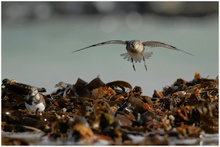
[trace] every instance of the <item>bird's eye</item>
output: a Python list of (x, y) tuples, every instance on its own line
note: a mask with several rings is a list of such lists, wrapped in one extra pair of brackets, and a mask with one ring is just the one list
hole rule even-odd
[(134, 42), (134, 46), (138, 46), (138, 43), (136, 42)]

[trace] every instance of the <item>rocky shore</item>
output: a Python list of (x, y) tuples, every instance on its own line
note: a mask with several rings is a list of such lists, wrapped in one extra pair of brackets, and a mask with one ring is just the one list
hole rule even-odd
[[(61, 82), (55, 85), (56, 87), (51, 94), (44, 94), (47, 88), (40, 88), (18, 82), (14, 80), (4, 79), (2, 83), (2, 145), (218, 145), (218, 122), (219, 113), (218, 109), (219, 105), (218, 90), (218, 78), (214, 79), (206, 78), (201, 77), (199, 73), (195, 73), (194, 77), (191, 81), (187, 81), (181, 78), (177, 79), (172, 85), (164, 87), (162, 91), (154, 91), (153, 96), (148, 96), (142, 95), (142, 87), (132, 85), (125, 81), (116, 81), (105, 83), (98, 77), (89, 82), (87, 82), (79, 78), (74, 84)], [(33, 89), (44, 98), (46, 106), (44, 112), (39, 112), (37, 108), (35, 112), (28, 111), (25, 104), (28, 98), (34, 99), (32, 96)], [(211, 135), (212, 141), (208, 139)], [(31, 104), (35, 105), (34, 100)]]

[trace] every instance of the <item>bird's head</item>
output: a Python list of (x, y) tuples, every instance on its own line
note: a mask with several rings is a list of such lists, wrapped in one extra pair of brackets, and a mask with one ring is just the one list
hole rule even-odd
[(4, 86), (8, 85), (11, 81), (8, 79), (4, 79), (2, 82), (2, 87), (4, 84)]
[(139, 48), (140, 44), (138, 40), (134, 40), (136, 41), (132, 41), (132, 42), (134, 49), (135, 49)]
[(38, 92), (37, 88), (34, 87), (33, 86), (29, 92), (29, 95), (31, 96), (35, 96), (39, 93)]
[(60, 82), (59, 83), (55, 85), (55, 88), (59, 87), (61, 89), (65, 89), (67, 86), (67, 84), (62, 81)]
[(131, 41), (126, 41), (127, 46), (126, 47), (127, 50), (134, 53), (141, 52), (142, 52), (144, 48), (142, 42), (138, 40), (133, 40)]

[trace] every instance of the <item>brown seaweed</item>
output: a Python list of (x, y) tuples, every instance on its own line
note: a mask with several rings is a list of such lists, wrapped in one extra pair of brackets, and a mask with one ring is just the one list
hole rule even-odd
[[(92, 145), (100, 140), (104, 140), (114, 145), (165, 145), (169, 144), (169, 137), (174, 137), (177, 139), (195, 139), (201, 137), (201, 134), (207, 133), (210, 134), (218, 133), (219, 124), (218, 121), (219, 114), (218, 113), (218, 79), (214, 79), (202, 78), (199, 73), (195, 73), (194, 77), (191, 81), (187, 81), (181, 78), (177, 79), (172, 85), (164, 87), (162, 91), (154, 91), (153, 97), (142, 95), (143, 87), (137, 86), (132, 87), (128, 82), (122, 81), (116, 81), (105, 83), (98, 77), (90, 81), (89, 83), (79, 78), (74, 85), (63, 82), (56, 84), (56, 90), (50, 94), (43, 94), (47, 105), (44, 114), (29, 114), (24, 105), (24, 101), (28, 91), (31, 86), (26, 84), (18, 83), (14, 80), (4, 79), (2, 85), (2, 132), (14, 132), (18, 133), (27, 132), (42, 132), (42, 135), (48, 137), (49, 140), (54, 143), (59, 140), (64, 143), (69, 142), (75, 143), (82, 140), (84, 145)], [(27, 145), (32, 143), (25, 139), (11, 138), (2, 135), (2, 145)], [(135, 142), (132, 136), (139, 136), (143, 138), (141, 142)], [(44, 88), (40, 88), (42, 93)]]

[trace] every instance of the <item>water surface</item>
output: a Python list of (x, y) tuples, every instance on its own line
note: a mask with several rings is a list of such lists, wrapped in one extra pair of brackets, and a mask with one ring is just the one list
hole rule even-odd
[[(182, 78), (188, 80), (192, 80), (195, 72), (200, 72), (203, 77), (215, 78), (218, 74), (218, 16), (214, 15), (209, 17), (195, 18), (180, 17), (176, 18), (163, 17), (159, 17), (152, 15), (146, 15), (139, 18), (136, 23), (133, 23), (128, 16), (85, 16), (64, 18), (60, 19), (56, 18), (48, 20), (23, 23), (8, 24), (3, 22), (2, 27), (2, 78), (15, 79), (20, 82), (46, 88), (48, 92), (52, 92), (56, 83), (62, 81), (74, 84), (78, 77), (88, 82), (98, 76), (106, 83), (117, 80), (123, 80), (128, 82), (133, 86), (142, 86), (143, 94), (152, 96), (154, 90), (162, 90), (163, 86), (172, 84), (178, 78)], [(113, 39), (126, 40), (138, 39), (148, 41), (161, 41), (170, 44), (193, 54), (193, 56), (184, 53), (162, 48), (145, 48), (154, 52), (152, 57), (147, 61), (148, 71), (145, 71), (143, 62), (135, 64), (136, 71), (133, 70), (131, 62), (128, 62), (119, 55), (126, 52), (124, 45), (109, 45), (93, 48), (72, 54), (72, 51), (92, 44)]]

